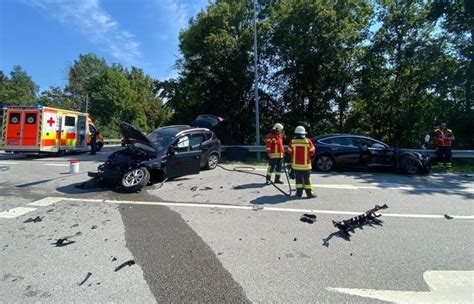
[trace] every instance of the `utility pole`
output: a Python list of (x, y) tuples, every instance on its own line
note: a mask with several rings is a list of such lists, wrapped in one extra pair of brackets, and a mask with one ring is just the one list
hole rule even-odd
[[(260, 123), (259, 110), (258, 81), (258, 61), (257, 40), (257, 0), (253, 0), (254, 16), (253, 24), (254, 38), (254, 49), (255, 81), (254, 85), (255, 93), (255, 101), (256, 129), (256, 145), (257, 147), (260, 143)], [(257, 152), (257, 160), (260, 160), (260, 154), (261, 153)]]
[(89, 100), (89, 96), (87, 92), (86, 98), (85, 113), (88, 113), (88, 108)]

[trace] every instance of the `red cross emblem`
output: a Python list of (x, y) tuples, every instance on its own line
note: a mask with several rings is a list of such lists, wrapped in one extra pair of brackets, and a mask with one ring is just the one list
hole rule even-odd
[(53, 117), (49, 117), (51, 118), (46, 122), (48, 123), (51, 128), (52, 126), (55, 122), (53, 119)]

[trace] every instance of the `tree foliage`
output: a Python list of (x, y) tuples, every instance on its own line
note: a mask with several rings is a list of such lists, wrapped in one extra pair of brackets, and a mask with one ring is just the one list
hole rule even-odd
[[(276, 122), (284, 122), (289, 134), (296, 125), (304, 123), (314, 135), (336, 132), (343, 132), (370, 135), (396, 145), (419, 147), (422, 137), (442, 121), (447, 121), (456, 135), (456, 146), (474, 147), (473, 81), (474, 73), (474, 1), (368, 0), (258, 0), (258, 63), (261, 130), (266, 131)], [(85, 111), (86, 106), (100, 126), (113, 133), (119, 121), (128, 121), (147, 131), (168, 123), (189, 124), (197, 115), (207, 113), (222, 116), (225, 120), (218, 135), (226, 143), (255, 144), (255, 100), (253, 32), (253, 0), (213, 0), (180, 31), (179, 46), (182, 55), (176, 62), (178, 77), (158, 82), (138, 67), (126, 68), (119, 64), (110, 64), (93, 54), (83, 54), (69, 67), (66, 88), (52, 87), (38, 98), (45, 104)], [(0, 101), (12, 104), (31, 104), (39, 90), (29, 76), (18, 66), (9, 75), (0, 72)]]
[(36, 96), (39, 90), (38, 86), (20, 65), (15, 65), (10, 73), (10, 77), (6, 76), (3, 71), (0, 71), (0, 104), (2, 103), (6, 105), (34, 105), (37, 97)]
[[(472, 93), (473, 16), (469, 1), (367, 0), (326, 1), (322, 0), (261, 0), (259, 10), (259, 94), (263, 129), (267, 129), (276, 121), (282, 121), (290, 130), (298, 124), (305, 123), (314, 135), (332, 132), (348, 132), (371, 135), (395, 145), (419, 146), (422, 136), (443, 120), (447, 120), (458, 135), (457, 145), (462, 146), (474, 146), (473, 126)], [(254, 143), (254, 130), (252, 22), (252, 1), (221, 0), (210, 3), (206, 10), (199, 13), (180, 34), (180, 49), (183, 56), (177, 62), (179, 77), (158, 84), (173, 111), (173, 121), (188, 122), (198, 114), (209, 112), (223, 116), (226, 120), (226, 132), (218, 135), (227, 142)]]

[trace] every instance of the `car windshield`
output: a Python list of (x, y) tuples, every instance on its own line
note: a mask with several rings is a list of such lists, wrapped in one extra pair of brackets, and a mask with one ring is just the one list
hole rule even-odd
[(148, 134), (147, 137), (153, 145), (155, 149), (159, 152), (160, 152), (167, 148), (172, 141), (173, 141), (175, 137), (175, 133), (174, 132), (170, 132), (166, 130), (160, 130), (158, 129)]

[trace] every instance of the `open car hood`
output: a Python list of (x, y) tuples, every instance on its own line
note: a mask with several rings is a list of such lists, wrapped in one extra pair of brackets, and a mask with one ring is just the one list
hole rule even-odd
[(154, 146), (153, 145), (149, 139), (140, 131), (136, 128), (130, 124), (123, 122), (119, 123), (119, 128), (122, 134), (124, 139), (128, 142), (132, 143), (137, 142), (148, 146), (155, 150)]
[(200, 115), (191, 123), (191, 127), (196, 128), (206, 128), (210, 130), (212, 130), (219, 124), (224, 120), (220, 117), (213, 115)]

